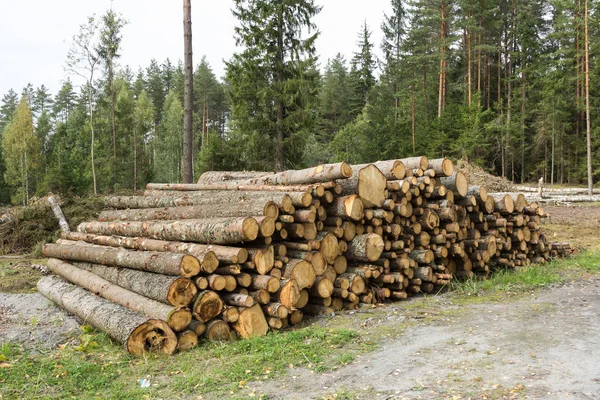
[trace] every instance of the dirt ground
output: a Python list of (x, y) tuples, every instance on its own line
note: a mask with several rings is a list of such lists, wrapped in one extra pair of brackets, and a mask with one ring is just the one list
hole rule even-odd
[[(425, 323), (406, 329), (399, 338), (385, 342), (381, 348), (334, 372), (315, 374), (306, 369), (292, 369), (283, 380), (250, 383), (247, 394), (276, 399), (338, 398), (342, 394), (354, 399), (489, 399), (600, 399), (600, 278), (595, 278), (525, 296), (509, 302), (467, 305), (432, 324)], [(391, 312), (384, 318), (390, 329), (403, 324), (403, 319)]]
[[(447, 311), (440, 318), (406, 326), (404, 312), (411, 302), (392, 304), (374, 313), (372, 318), (365, 319), (365, 314), (355, 315), (345, 314), (334, 318), (338, 327), (355, 328), (359, 326), (363, 329), (370, 323), (384, 325), (392, 334), (378, 349), (335, 371), (321, 374), (293, 367), (283, 379), (248, 383), (243, 395), (276, 399), (335, 398), (342, 399), (522, 399), (600, 399), (600, 276), (496, 302), (454, 305), (452, 294), (436, 297), (436, 309)], [(15, 342), (35, 351), (45, 352), (68, 340), (80, 327), (76, 319), (53, 305), (38, 293), (33, 293), (35, 282), (42, 273), (39, 267), (25, 274), (17, 274), (18, 269), (42, 263), (38, 260), (0, 257), (0, 343)], [(570, 241), (578, 247), (600, 250), (600, 206), (589, 205), (574, 207), (545, 207), (552, 216), (543, 227), (554, 241)], [(25, 276), (23, 281), (7, 284), (14, 275)]]

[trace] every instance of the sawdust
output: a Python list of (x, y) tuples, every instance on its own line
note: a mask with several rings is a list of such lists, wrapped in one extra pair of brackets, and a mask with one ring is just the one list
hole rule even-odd
[(510, 192), (515, 191), (514, 185), (508, 180), (506, 178), (495, 176), (487, 172), (482, 168), (474, 164), (470, 163), (467, 159), (463, 158), (457, 162), (457, 167), (466, 177), (470, 185), (476, 185), (485, 187), (490, 192)]

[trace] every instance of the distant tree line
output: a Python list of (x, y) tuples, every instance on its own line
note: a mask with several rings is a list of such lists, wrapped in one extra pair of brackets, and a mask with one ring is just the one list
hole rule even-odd
[[(234, 33), (239, 50), (226, 64), (225, 77), (217, 78), (204, 57), (194, 70), (194, 173), (222, 169), (280, 170), (342, 160), (356, 163), (421, 154), (467, 159), (516, 182), (545, 177), (548, 182), (579, 183), (587, 181), (587, 115), (590, 119), (592, 175), (597, 179), (600, 171), (600, 121), (600, 63), (600, 11), (598, 3), (585, 0), (391, 0), (390, 11), (382, 16), (383, 43), (372, 43), (372, 27), (363, 24), (358, 30), (355, 53), (319, 61), (315, 48), (320, 32), (313, 19), (322, 9), (314, 0), (234, 0), (233, 14), (239, 21)], [(26, 204), (31, 196), (48, 192), (80, 194), (139, 190), (148, 182), (179, 182), (181, 175), (183, 116), (183, 64), (152, 60), (146, 68), (135, 71), (119, 64), (124, 17), (110, 9), (99, 18), (89, 17), (74, 37), (66, 63), (68, 73), (58, 93), (52, 94), (46, 87), (27, 85), (19, 94), (12, 89), (1, 97), (0, 113), (0, 203)], [(375, 57), (375, 46), (381, 47), (383, 58)]]

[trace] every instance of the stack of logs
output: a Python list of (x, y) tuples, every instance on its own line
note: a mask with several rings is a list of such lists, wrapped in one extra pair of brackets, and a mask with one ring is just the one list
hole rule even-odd
[(425, 156), (350, 166), (345, 162), (277, 173), (257, 172), (205, 172), (196, 184), (149, 184), (143, 196), (117, 196), (105, 198), (107, 208), (96, 221), (81, 223), (76, 232), (63, 232), (61, 240), (45, 246), (42, 253), (50, 258), (48, 266), (57, 276), (44, 277), (38, 284), (39, 291), (64, 308), (125, 344), (128, 351), (136, 355), (149, 351), (170, 353), (195, 347), (200, 336), (214, 341), (257, 336), (302, 322), (305, 314), (327, 314), (387, 300), (401, 300), (420, 292), (432, 293), (447, 287), (453, 277), (486, 278), (495, 267), (519, 267), (566, 254), (569, 244), (549, 243), (539, 225), (545, 211), (520, 195), (490, 194), (482, 187), (471, 186), (448, 158), (429, 160)]

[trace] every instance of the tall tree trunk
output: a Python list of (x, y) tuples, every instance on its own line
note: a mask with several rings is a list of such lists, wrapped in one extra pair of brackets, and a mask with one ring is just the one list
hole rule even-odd
[[(95, 137), (93, 123), (93, 110), (92, 99), (91, 84), (89, 89), (88, 87), (89, 92), (88, 96), (89, 110), (90, 115), (89, 119), (89, 123), (91, 134), (91, 157), (92, 171), (93, 183), (94, 195), (97, 195), (97, 182), (95, 168), (94, 149), (94, 145)], [(92, 83), (92, 77), (89, 82)]]
[(192, 113), (193, 107), (193, 72), (192, 49), (191, 9), (191, 0), (184, 0), (183, 5), (184, 21), (183, 19), (184, 31), (184, 121), (182, 173), (182, 179), (183, 183), (193, 183), (193, 168), (192, 164), (193, 152), (193, 135), (192, 128), (193, 117)]
[[(470, 108), (472, 101), (472, 86), (471, 63), (471, 31), (470, 26), (467, 29), (467, 75), (468, 97), (468, 104)], [(468, 18), (470, 24), (471, 17), (470, 12)]]
[(138, 127), (134, 126), (133, 137), (133, 147), (134, 153), (133, 162), (134, 164), (133, 189), (134, 194), (137, 188), (137, 128)]
[(278, 26), (277, 49), (276, 82), (278, 94), (276, 103), (277, 109), (277, 118), (276, 122), (277, 136), (277, 154), (276, 169), (279, 171), (283, 171), (285, 167), (285, 160), (283, 147), (284, 137), (283, 122), (284, 116), (283, 91), (282, 84), (283, 86), (283, 65), (284, 61), (283, 36), (283, 12), (282, 7), (284, 6), (280, 4), (278, 12)]
[(588, 20), (588, 12), (589, 14), (588, 6), (589, 0), (585, 0), (585, 76), (585, 91), (586, 113), (587, 150), (587, 164), (588, 186), (588, 193), (591, 197), (593, 193), (592, 159), (591, 138), (591, 127), (590, 110), (589, 87), (590, 86), (589, 79), (589, 43)]
[(524, 59), (523, 69), (521, 77), (521, 84), (522, 88), (521, 99), (521, 171), (520, 182), (524, 184), (525, 168), (525, 114), (526, 106), (525, 102), (526, 86), (526, 62)]
[(412, 68), (411, 69), (412, 80), (411, 87), (411, 128), (412, 146), (413, 156), (416, 151), (415, 129), (416, 121), (415, 98), (415, 91), (414, 72)]
[(427, 89), (427, 65), (425, 61), (423, 64), (423, 93), (424, 97), (425, 115), (425, 122), (426, 126), (428, 125), (429, 121), (428, 117), (429, 113)]
[(438, 118), (441, 118), (444, 105), (445, 85), (445, 45), (445, 4), (442, 0), (441, 7), (441, 17), (440, 50), (440, 63), (439, 82), (438, 105)]
[(109, 59), (109, 85), (111, 105), (111, 116), (112, 130), (113, 152), (113, 191), (116, 187), (117, 183), (117, 172), (118, 168), (117, 161), (116, 138), (115, 108), (115, 98), (113, 68), (113, 60), (112, 55)]

